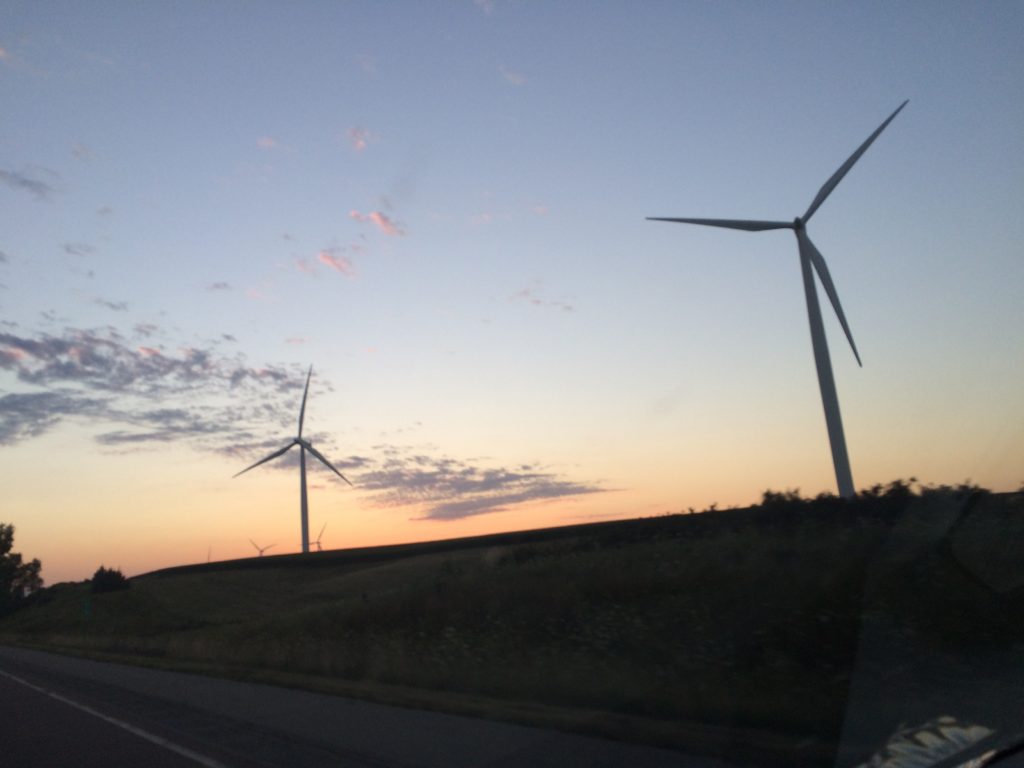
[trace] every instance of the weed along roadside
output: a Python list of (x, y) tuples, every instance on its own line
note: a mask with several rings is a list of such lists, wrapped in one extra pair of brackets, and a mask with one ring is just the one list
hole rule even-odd
[[(872, 613), (892, 611), (928, 644), (999, 644), (1015, 636), (1005, 617), (1020, 614), (1024, 596), (1011, 589), (988, 601), (979, 600), (960, 560), (989, 565), (998, 530), (1020, 517), (1020, 494), (990, 495), (971, 488), (913, 490), (895, 482), (846, 501), (829, 496), (807, 501), (792, 493), (765, 494), (764, 504), (748, 509), (677, 515), (425, 544), (261, 558), (172, 569), (131, 578), (131, 589), (93, 594), (88, 583), (60, 584), (40, 592), (31, 604), (0, 621), (0, 641), (87, 656), (319, 690), (383, 702), (540, 724), (764, 763), (831, 765), (857, 663), (866, 576), (898, 522), (907, 514), (926, 514), (930, 504), (953, 498), (964, 516), (959, 543), (936, 543), (927, 553), (930, 571), (905, 578)], [(956, 615), (939, 608), (955, 602)]]

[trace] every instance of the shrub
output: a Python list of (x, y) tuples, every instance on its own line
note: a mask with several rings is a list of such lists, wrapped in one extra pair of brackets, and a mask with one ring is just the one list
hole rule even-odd
[(123, 575), (119, 569), (108, 569), (102, 566), (95, 572), (92, 578), (92, 585), (91, 592), (97, 593), (117, 591), (129, 589), (131, 585), (128, 579)]

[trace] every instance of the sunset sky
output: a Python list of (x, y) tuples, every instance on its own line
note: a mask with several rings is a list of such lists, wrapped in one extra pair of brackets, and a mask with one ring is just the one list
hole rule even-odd
[(0, 24), (0, 521), (16, 525), (15, 550), (42, 560), (46, 583), (89, 577), (101, 563), (133, 575), (168, 565), (255, 555), (249, 538), (279, 554), (300, 549), (297, 457), (231, 476), (294, 436), (305, 373), (313, 365), (306, 434), (355, 484), (311, 471), (310, 526), (333, 549), (754, 503), (765, 489), (836, 489), (811, 349), (795, 241), (790, 231), (749, 233), (645, 221), (646, 216), (790, 219), (803, 213), (824, 181), (905, 98), (911, 101), (817, 213), (807, 229), (830, 266), (865, 367), (859, 369), (830, 308), (823, 307), (856, 486), (915, 476), (924, 483), (975, 482), (1000, 491), (1024, 484), (1024, 45), (1024, 6), (1018, 2), (827, 3), (559, 2), (466, 1), (438, 3), (4, 2)]

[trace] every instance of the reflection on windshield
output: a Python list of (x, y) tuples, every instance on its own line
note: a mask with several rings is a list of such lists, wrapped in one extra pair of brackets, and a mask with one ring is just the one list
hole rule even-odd
[[(866, 568), (859, 640), (836, 765), (881, 767), (986, 764), (1002, 749), (1013, 748), (1024, 726), (1020, 692), (1024, 683), (1024, 637), (1020, 618), (1024, 593), (1024, 570), (1017, 546), (1024, 536), (1024, 496), (1003, 494), (995, 495), (964, 487), (942, 493), (926, 493), (906, 507), (894, 522), (881, 547)], [(968, 761), (956, 756), (973, 752)], [(871, 752), (870, 745), (883, 745)]]

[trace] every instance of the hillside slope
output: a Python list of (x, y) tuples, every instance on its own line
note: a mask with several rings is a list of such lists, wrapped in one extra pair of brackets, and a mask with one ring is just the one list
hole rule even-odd
[[(1004, 539), (995, 529), (1021, 519), (1019, 497), (945, 491), (916, 496), (900, 483), (848, 503), (831, 498), (805, 502), (790, 494), (770, 494), (759, 508), (648, 519), (432, 545), (332, 553), (327, 556), (271, 558), (158, 572), (134, 578), (128, 591), (92, 595), (87, 584), (59, 585), (43, 593), (34, 605), (0, 621), (0, 640), (334, 691), (381, 700), (552, 724), (740, 758), (831, 765), (857, 660), (866, 580), (899, 522), (946, 503), (972, 525), (959, 524), (959, 549), (986, 564)], [(1019, 640), (1019, 624), (1006, 621), (1007, 607), (1024, 608), (1024, 593), (1013, 583), (1001, 590), (983, 589), (976, 574), (966, 574), (947, 535), (912, 556), (909, 567), (868, 609), (899, 617), (900, 626), (935, 646), (1002, 646)]]

